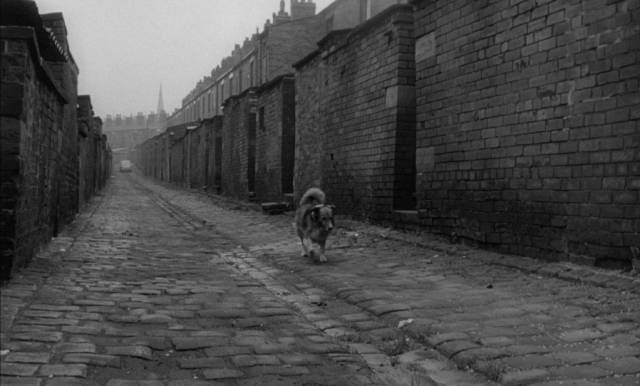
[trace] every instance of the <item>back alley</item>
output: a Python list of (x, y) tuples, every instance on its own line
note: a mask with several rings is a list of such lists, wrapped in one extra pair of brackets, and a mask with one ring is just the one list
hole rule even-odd
[(198, 386), (203, 385), (437, 385), (531, 384), (542, 385), (637, 385), (640, 381), (640, 298), (638, 278), (566, 264), (547, 264), (524, 258), (516, 259), (445, 242), (423, 235), (407, 234), (342, 219), (328, 249), (329, 264), (316, 265), (300, 257), (290, 215), (266, 216), (247, 205), (154, 183), (135, 175), (120, 174), (77, 220), (2, 288), (2, 385)]

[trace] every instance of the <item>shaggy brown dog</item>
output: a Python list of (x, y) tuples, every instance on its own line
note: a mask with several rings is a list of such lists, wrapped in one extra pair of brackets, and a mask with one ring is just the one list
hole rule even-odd
[(310, 256), (314, 261), (323, 263), (327, 261), (325, 254), (325, 246), (327, 238), (334, 227), (333, 211), (334, 205), (327, 205), (325, 201), (325, 193), (318, 188), (310, 188), (305, 192), (300, 201), (299, 206), (296, 212), (296, 227), (297, 233), (301, 240), (303, 248), (303, 256)]

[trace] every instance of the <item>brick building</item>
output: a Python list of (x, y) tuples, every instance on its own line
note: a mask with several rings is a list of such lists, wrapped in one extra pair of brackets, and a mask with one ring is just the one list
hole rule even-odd
[[(4, 0), (0, 4), (1, 81), (0, 108), (0, 206), (0, 280), (8, 279), (11, 273), (28, 262), (38, 248), (72, 219), (86, 196), (80, 194), (80, 186), (84, 190), (84, 181), (80, 181), (86, 174), (80, 174), (78, 123), (76, 114), (78, 70), (68, 47), (65, 24), (61, 14), (39, 15), (34, 1)], [(101, 154), (106, 157), (109, 150), (105, 148)]]
[(255, 188), (256, 200), (260, 202), (282, 201), (285, 196), (293, 194), (293, 175), (295, 151), (295, 83), (293, 75), (287, 74), (278, 77), (260, 87), (257, 91), (255, 149)]
[(337, 31), (326, 36), (319, 44), (318, 49), (296, 64), (296, 131), (295, 196), (300, 197), (309, 186), (321, 186), (344, 213), (379, 219), (390, 219), (394, 209), (407, 209), (413, 200), (414, 152), (409, 148), (415, 145), (415, 128), (413, 18), (411, 5), (394, 5), (354, 29)]
[[(640, 247), (640, 154), (638, 80), (640, 53), (639, 5), (637, 1), (476, 1), (413, 0), (410, 5), (395, 1), (337, 0), (317, 15), (299, 19), (317, 28), (318, 37), (301, 59), (293, 60), (299, 50), (281, 61), (265, 54), (265, 46), (278, 50), (278, 29), (291, 26), (283, 7), (264, 31), (236, 48), (238, 56), (229, 60), (219, 76), (202, 83), (183, 103), (183, 118), (192, 121), (224, 113), (220, 132), (208, 156), (221, 159), (219, 191), (241, 198), (254, 196), (260, 200), (276, 200), (292, 191), (294, 199), (310, 186), (321, 185), (341, 213), (423, 229), (506, 252), (553, 259), (566, 259), (611, 267), (629, 267), (633, 247)], [(208, 111), (200, 98), (209, 90), (215, 96), (223, 82), (228, 86)], [(292, 182), (288, 174), (292, 142), (294, 157)], [(289, 60), (295, 67), (293, 78), (285, 71)], [(296, 114), (289, 108), (293, 96)], [(247, 67), (252, 83), (245, 80)], [(224, 111), (217, 107), (224, 100)]]
[(168, 126), (201, 120), (222, 114), (223, 103), (229, 97), (240, 94), (249, 88), (259, 86), (279, 76), (293, 72), (291, 65), (316, 48), (316, 43), (330, 31), (351, 28), (374, 16), (393, 4), (406, 3), (406, 0), (336, 0), (316, 15), (316, 4), (310, 0), (291, 0), (289, 13), (285, 11), (285, 1), (281, 0), (279, 12), (273, 14), (271, 19), (267, 19), (261, 33), (257, 32), (244, 40), (243, 44), (236, 44), (231, 54), (212, 70), (210, 74), (199, 81), (192, 91), (182, 101), (182, 105), (168, 117)]
[(129, 159), (130, 160), (135, 158), (134, 151), (136, 146), (166, 129), (167, 125), (167, 116), (162, 103), (162, 89), (160, 89), (158, 107), (157, 111), (146, 114), (139, 112), (135, 115), (124, 116), (120, 114), (112, 115), (107, 115), (103, 126), (103, 130), (108, 139), (114, 155), (113, 163), (117, 167), (121, 160)]
[[(284, 0), (280, 4), (280, 10), (265, 22), (263, 32), (255, 34), (245, 40), (242, 45), (237, 44), (230, 56), (226, 58), (183, 99), (182, 104), (168, 119), (169, 128), (191, 123), (199, 127), (201, 121), (232, 113), (234, 117), (224, 118), (218, 145), (209, 150), (205, 148), (200, 151), (211, 151), (209, 157), (224, 159), (221, 173), (227, 174), (226, 178), (220, 177), (221, 185), (205, 181), (204, 186), (216, 186), (216, 190), (242, 198), (253, 197), (259, 200), (274, 200), (291, 199), (293, 191), (293, 172), (295, 137), (293, 126), (295, 121), (292, 64), (317, 48), (317, 42), (330, 31), (356, 26), (399, 0), (338, 0), (317, 14), (314, 2), (292, 0), (290, 14), (285, 11)], [(265, 131), (255, 133), (246, 131), (257, 125), (256, 119), (263, 123)], [(247, 149), (237, 150), (225, 140), (248, 145)], [(247, 98), (241, 110), (234, 109), (238, 98)], [(200, 176), (193, 178), (194, 185), (201, 185)], [(278, 184), (269, 183), (272, 175), (278, 179)], [(239, 111), (246, 111), (247, 117), (238, 117)], [(184, 165), (190, 171), (194, 169), (191, 162)], [(226, 154), (216, 156), (217, 147)], [(229, 111), (222, 111), (229, 99)], [(224, 181), (234, 185), (225, 187)]]

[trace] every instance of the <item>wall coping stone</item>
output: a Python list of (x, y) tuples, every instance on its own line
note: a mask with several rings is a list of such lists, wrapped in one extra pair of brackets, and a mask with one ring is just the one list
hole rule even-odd
[[(392, 23), (404, 23), (413, 25), (413, 6), (406, 4), (396, 4), (390, 6), (383, 11), (374, 16), (368, 20), (351, 29), (334, 30), (330, 32), (317, 42), (319, 48), (306, 56), (299, 61), (293, 64), (294, 68), (299, 69), (323, 52), (330, 51), (328, 54), (337, 51), (343, 47), (352, 43), (368, 33), (372, 29), (384, 24), (389, 19), (396, 15), (407, 14), (408, 16), (406, 20), (397, 20)], [(333, 47), (328, 50), (325, 48), (334, 42), (338, 43), (338, 47)]]
[(40, 48), (37, 41), (35, 29), (33, 27), (19, 26), (0, 26), (0, 39), (5, 40), (24, 40), (28, 41), (29, 48), (31, 51), (31, 56), (35, 65), (38, 74), (54, 91), (63, 104), (67, 104), (69, 99), (65, 92), (59, 87), (54, 77), (41, 56)]
[(288, 80), (294, 80), (294, 76), (292, 73), (288, 73), (279, 76), (269, 81), (258, 87), (257, 91), (255, 92), (259, 95), (271, 89)]

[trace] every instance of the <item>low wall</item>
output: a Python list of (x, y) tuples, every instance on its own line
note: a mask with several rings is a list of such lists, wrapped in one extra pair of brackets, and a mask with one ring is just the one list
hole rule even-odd
[(391, 217), (394, 209), (400, 209), (412, 201), (414, 190), (415, 103), (414, 98), (413, 20), (411, 6), (399, 5), (390, 8), (353, 30), (333, 32), (319, 43), (320, 49), (296, 64), (296, 152), (294, 185), (295, 197), (300, 197), (306, 189), (312, 186), (321, 186), (340, 211), (364, 218), (387, 219)]
[(417, 101), (418, 207), (422, 224), (432, 231), (460, 236), (503, 251), (552, 259), (571, 259), (613, 267), (630, 265), (631, 246), (640, 246), (640, 151), (640, 97), (638, 91), (640, 46), (639, 3), (635, 1), (474, 2), (437, 0), (433, 1), (415, 1), (417, 80)]

